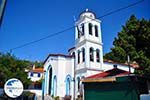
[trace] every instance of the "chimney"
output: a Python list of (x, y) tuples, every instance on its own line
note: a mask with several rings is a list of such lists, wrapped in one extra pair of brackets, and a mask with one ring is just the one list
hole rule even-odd
[(117, 65), (113, 65), (114, 68), (117, 68)]
[(34, 71), (35, 67), (35, 63), (32, 68)]

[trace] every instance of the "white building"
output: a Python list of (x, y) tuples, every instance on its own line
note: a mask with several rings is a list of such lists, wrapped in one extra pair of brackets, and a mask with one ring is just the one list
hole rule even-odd
[(33, 69), (28, 72), (28, 78), (33, 82), (40, 81), (42, 79), (43, 75), (43, 70), (44, 72), (43, 68), (35, 68), (35, 66), (33, 66)]
[[(73, 98), (73, 97), (77, 97), (82, 91), (81, 90), (81, 84), (80, 80), (85, 77), (98, 73), (108, 70), (113, 68), (114, 65), (121, 69), (128, 71), (129, 71), (128, 65), (124, 64), (115, 63), (111, 61), (103, 61), (103, 47), (102, 38), (101, 25), (101, 21), (98, 19), (96, 19), (96, 15), (92, 12), (87, 10), (80, 14), (79, 19), (76, 21), (75, 26), (75, 47), (72, 48), (68, 50), (68, 55), (60, 54), (49, 54), (44, 63), (45, 77), (44, 88), (44, 95), (50, 95), (62, 97), (69, 95)], [(134, 68), (132, 66), (131, 68), (131, 72), (134, 72)]]

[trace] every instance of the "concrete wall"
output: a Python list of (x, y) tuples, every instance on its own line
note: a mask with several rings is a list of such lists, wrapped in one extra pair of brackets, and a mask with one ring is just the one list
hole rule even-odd
[[(114, 68), (114, 65), (117, 65), (117, 68), (127, 71), (129, 71), (129, 66), (115, 63), (104, 62), (103, 65), (103, 69), (104, 71), (109, 70)], [(134, 70), (134, 69), (135, 68), (131, 67), (131, 71), (133, 74)]]

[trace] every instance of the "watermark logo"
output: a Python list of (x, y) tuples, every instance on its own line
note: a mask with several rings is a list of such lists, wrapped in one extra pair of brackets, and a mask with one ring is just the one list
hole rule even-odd
[(21, 81), (15, 78), (11, 78), (13, 79), (10, 79), (6, 82), (4, 86), (4, 90), (7, 95), (12, 98), (16, 98), (22, 94), (23, 90), (23, 85)]

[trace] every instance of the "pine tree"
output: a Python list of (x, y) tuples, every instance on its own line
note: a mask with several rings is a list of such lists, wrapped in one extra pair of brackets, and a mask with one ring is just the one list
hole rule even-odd
[(140, 20), (138, 20), (133, 14), (122, 28), (121, 32), (118, 32), (118, 36), (114, 39), (113, 43), (114, 47), (110, 49), (112, 51), (106, 54), (105, 54), (104, 58), (119, 62), (124, 63), (127, 61), (127, 56), (129, 55), (131, 59), (131, 63), (132, 62), (136, 61), (139, 65), (140, 67), (139, 69), (141, 70), (136, 70), (135, 72), (141, 75), (150, 75), (150, 20), (145, 20), (144, 18)]

